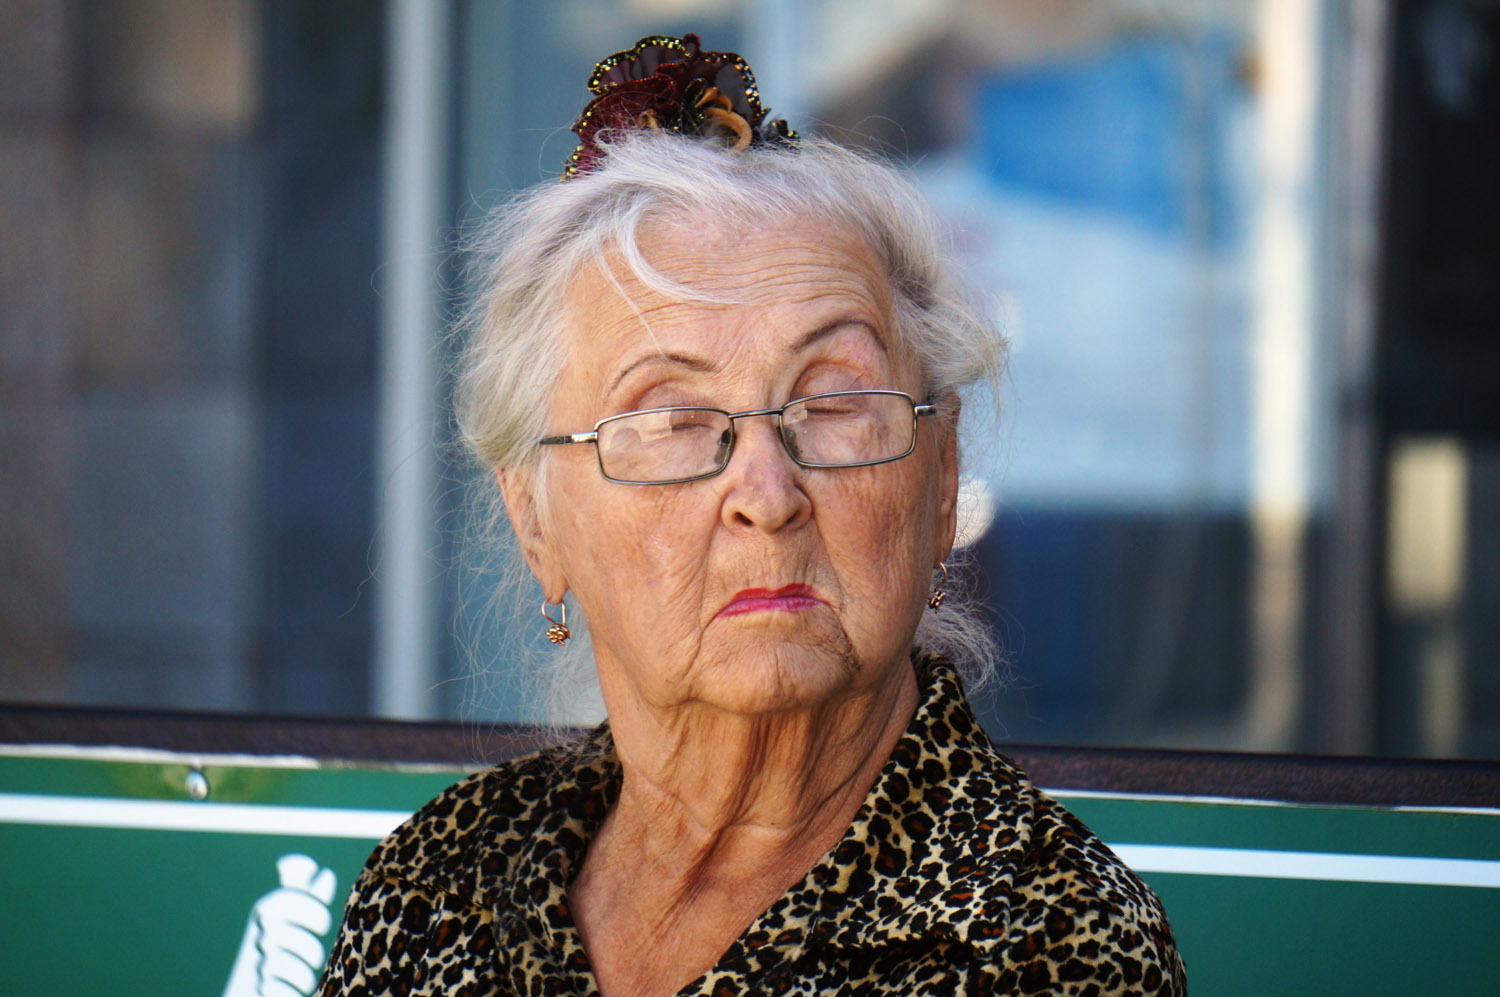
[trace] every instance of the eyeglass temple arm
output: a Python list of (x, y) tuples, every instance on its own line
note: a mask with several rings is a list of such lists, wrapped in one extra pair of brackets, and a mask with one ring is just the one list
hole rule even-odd
[(584, 433), (579, 433), (545, 437), (538, 441), (540, 445), (558, 445), (588, 443), (596, 443), (598, 438), (597, 430)]
[(929, 403), (915, 404), (913, 408), (914, 413), (917, 417), (937, 414), (937, 407)]

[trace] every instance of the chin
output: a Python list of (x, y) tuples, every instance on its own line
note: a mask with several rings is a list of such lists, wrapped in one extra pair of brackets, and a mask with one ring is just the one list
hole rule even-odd
[(725, 655), (716, 655), (701, 664), (698, 686), (698, 698), (728, 712), (750, 715), (814, 708), (837, 699), (856, 686), (863, 670), (847, 639), (810, 643), (769, 637), (761, 641), (748, 640)]

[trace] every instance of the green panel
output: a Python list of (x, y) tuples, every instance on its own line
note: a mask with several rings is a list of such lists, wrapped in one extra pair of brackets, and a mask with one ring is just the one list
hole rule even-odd
[(1195, 993), (1205, 995), (1332, 994), (1451, 995), (1500, 993), (1500, 890), (1153, 874), (1144, 877), (1164, 901)]
[[(209, 801), (366, 809), (414, 809), (466, 774), (459, 768), (419, 767), (406, 768), (339, 765), (314, 767), (260, 766), (206, 764), (199, 769), (209, 781)], [(66, 758), (39, 758), (0, 755), (0, 792), (153, 800), (188, 800), (187, 777), (192, 768), (189, 764)]]
[[(287, 853), (303, 853), (335, 871), (338, 879), (333, 906), (334, 919), (375, 840), (13, 824), (0, 822), (0, 880), (7, 898), (26, 897), (27, 903), (0, 903), (0, 950), (6, 955), (3, 994), (131, 995), (222, 994), (250, 912), (256, 900), (279, 885), (276, 860)], [(466, 773), (455, 768), (302, 767), (204, 764), (210, 794), (203, 806), (226, 803), (407, 811), (415, 809)], [(107, 799), (187, 801), (188, 763), (0, 756), (0, 792)], [(87, 939), (87, 954), (75, 952), (79, 939)]]
[[(338, 909), (374, 841), (228, 833), (43, 826), (0, 822), (0, 878), (7, 902), (0, 905), (5, 994), (130, 995), (221, 994), (255, 900), (279, 886), (276, 859), (293, 852), (308, 855), (338, 875), (333, 908)], [(1195, 994), (1230, 995), (1280, 993), (1440, 994), (1495, 993), (1500, 969), (1500, 890), (1146, 873), (1169, 911)], [(1453, 813), (1141, 799), (1057, 794), (1108, 842), (1500, 860), (1500, 812)], [(211, 785), (208, 802), (404, 811), (413, 809), (465, 773), (455, 769), (209, 764), (202, 769)], [(0, 792), (107, 799), (187, 801), (187, 763), (0, 756)]]
[(1500, 811), (1439, 812), (1416, 810), (1133, 799), (1125, 797), (1073, 796), (1060, 791), (1056, 797), (1106, 841), (1301, 851), (1327, 851), (1382, 855), (1400, 855), (1500, 860)]
[(158, 831), (140, 831), (0, 824), (0, 876), (8, 900), (0, 906), (0, 936), (6, 956), (4, 994), (84, 996), (220, 995), (225, 987), (252, 904), (278, 885), (276, 859), (289, 852), (301, 852), (334, 869), (338, 877), (334, 907), (338, 910), (371, 848), (369, 841)]

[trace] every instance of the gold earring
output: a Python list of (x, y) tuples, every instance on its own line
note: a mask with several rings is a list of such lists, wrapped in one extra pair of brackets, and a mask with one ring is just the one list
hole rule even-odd
[(552, 619), (547, 611), (548, 604), (545, 600), (542, 605), (541, 612), (551, 625), (546, 632), (547, 639), (555, 644), (561, 645), (566, 643), (571, 638), (571, 632), (566, 623), (566, 606), (564, 601), (559, 603), (561, 622)]
[(945, 563), (940, 562), (938, 566), (942, 573), (943, 577), (937, 584), (933, 593), (928, 600), (929, 607), (935, 611), (940, 609), (947, 596), (943, 586), (948, 583), (949, 575)]

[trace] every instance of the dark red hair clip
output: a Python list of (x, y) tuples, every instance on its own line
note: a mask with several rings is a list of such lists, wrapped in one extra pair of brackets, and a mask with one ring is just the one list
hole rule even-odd
[(573, 127), (581, 141), (567, 162), (561, 179), (568, 179), (592, 170), (605, 152), (597, 140), (600, 134), (633, 129), (665, 129), (685, 135), (717, 138), (735, 150), (763, 144), (792, 144), (797, 136), (782, 119), (764, 122), (765, 114), (750, 66), (736, 53), (701, 52), (699, 38), (693, 33), (681, 37), (651, 36), (642, 39), (630, 50), (619, 52), (598, 63), (588, 81), (588, 89), (597, 95), (583, 110)]

